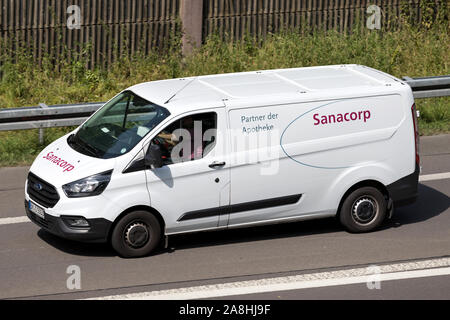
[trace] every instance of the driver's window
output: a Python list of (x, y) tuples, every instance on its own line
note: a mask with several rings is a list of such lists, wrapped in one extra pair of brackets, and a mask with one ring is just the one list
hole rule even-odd
[(214, 112), (205, 113), (190, 115), (177, 120), (169, 125), (158, 134), (152, 141), (152, 143), (160, 146), (162, 152), (163, 164), (168, 165), (176, 163), (201, 159), (209, 153), (214, 147), (216, 142), (217, 120), (217, 114)]

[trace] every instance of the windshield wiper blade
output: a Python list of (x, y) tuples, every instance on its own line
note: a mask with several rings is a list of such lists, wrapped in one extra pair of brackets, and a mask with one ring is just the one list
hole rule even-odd
[(84, 148), (93, 154), (95, 157), (99, 157), (100, 156), (98, 150), (80, 139), (82, 141)]
[(98, 150), (85, 142), (75, 134), (73, 137), (72, 142), (79, 146), (86, 151), (92, 155), (96, 156), (94, 157), (98, 157), (100, 156)]

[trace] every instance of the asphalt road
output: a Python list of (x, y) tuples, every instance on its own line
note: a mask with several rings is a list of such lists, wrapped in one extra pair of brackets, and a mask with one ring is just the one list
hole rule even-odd
[[(334, 219), (310, 221), (281, 225), (174, 236), (170, 238), (169, 248), (149, 257), (137, 259), (120, 259), (108, 245), (91, 245), (72, 242), (49, 235), (30, 222), (0, 224), (0, 298), (50, 298), (54, 299), (85, 298), (213, 284), (295, 275), (320, 271), (335, 270), (436, 257), (450, 256), (450, 178), (421, 182), (419, 199), (415, 204), (397, 209), (393, 218), (379, 231), (366, 234), (350, 234), (344, 231)], [(281, 299), (353, 298), (360, 297), (387, 299), (410, 298), (425, 298), (450, 299), (449, 276), (445, 276), (390, 281), (383, 284), (383, 289), (374, 291), (359, 285), (335, 286), (250, 295), (235, 295), (240, 299), (256, 298)], [(0, 168), (0, 218), (24, 217), (23, 190), (28, 168)], [(450, 135), (421, 138), (422, 175), (450, 172)], [(67, 268), (72, 265), (79, 266), (81, 273), (81, 290), (71, 290), (67, 289)]]

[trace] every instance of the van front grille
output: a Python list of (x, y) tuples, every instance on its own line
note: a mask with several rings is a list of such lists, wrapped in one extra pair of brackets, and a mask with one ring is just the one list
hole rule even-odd
[(56, 205), (60, 198), (57, 191), (55, 187), (37, 176), (30, 172), (28, 176), (27, 192), (31, 199), (38, 203), (46, 208), (52, 208)]

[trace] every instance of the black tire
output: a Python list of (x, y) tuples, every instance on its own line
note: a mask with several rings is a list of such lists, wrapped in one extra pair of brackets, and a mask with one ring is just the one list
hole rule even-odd
[(339, 214), (340, 223), (350, 232), (355, 233), (369, 232), (374, 230), (380, 226), (386, 217), (387, 207), (387, 202), (383, 194), (377, 189), (373, 187), (362, 187), (352, 192), (347, 196), (342, 205)]
[(158, 245), (161, 239), (161, 227), (157, 218), (151, 213), (144, 211), (134, 211), (124, 216), (114, 227), (111, 237), (111, 244), (114, 249), (121, 257), (128, 258), (141, 257), (149, 255)]

